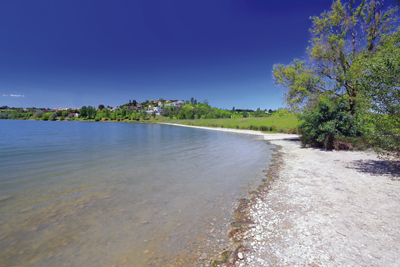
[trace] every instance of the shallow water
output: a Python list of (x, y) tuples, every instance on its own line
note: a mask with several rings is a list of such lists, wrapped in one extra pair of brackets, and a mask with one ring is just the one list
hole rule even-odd
[(163, 125), (122, 123), (45, 122), (0, 120), (0, 266), (160, 266), (170, 263), (197, 262), (216, 255), (228, 246), (226, 232), (229, 228), (238, 199), (248, 197), (247, 192), (261, 183), (263, 169), (267, 167), (271, 154), (271, 147), (264, 142), (254, 140), (254, 136)]

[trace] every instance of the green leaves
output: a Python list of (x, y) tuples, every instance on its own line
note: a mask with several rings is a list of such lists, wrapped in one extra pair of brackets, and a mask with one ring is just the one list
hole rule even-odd
[(299, 127), (299, 128), (303, 130), (303, 137), (302, 141), (303, 145), (310, 144), (327, 148), (332, 148), (333, 146), (334, 139), (342, 136), (349, 137), (353, 137), (360, 134), (360, 130), (356, 122), (355, 117), (348, 112), (348, 102), (341, 98), (333, 100), (327, 97), (323, 97), (318, 102), (316, 108), (310, 111), (306, 111), (299, 116), (303, 121)]
[(275, 65), (274, 64), (273, 71), (274, 80), (277, 85), (281, 85), (289, 89), (285, 95), (285, 102), (292, 110), (296, 110), (298, 106), (302, 105), (309, 100), (309, 97), (320, 93), (322, 89), (317, 89), (323, 86), (320, 77), (316, 76), (314, 72), (307, 67), (305, 63), (298, 60), (295, 60), (293, 63), (287, 66), (281, 64)]
[(360, 88), (360, 78), (366, 70), (367, 66), (358, 62), (359, 57), (372, 55), (381, 49), (384, 37), (393, 33), (393, 25), (397, 19), (396, 14), (398, 8), (390, 8), (384, 11), (382, 2), (363, 0), (357, 7), (354, 0), (350, 0), (346, 4), (338, 0), (333, 2), (330, 11), (325, 11), (319, 16), (312, 17), (311, 40), (311, 45), (307, 50), (308, 57), (306, 61), (295, 60), (291, 65), (276, 64), (273, 69), (273, 76), (277, 85), (281, 85), (287, 89), (285, 96), (285, 103), (293, 110), (298, 110), (315, 106), (317, 99), (323, 95), (328, 95), (345, 98), (348, 102), (348, 108), (353, 116), (356, 112), (357, 101)]
[(365, 70), (359, 82), (362, 99), (365, 104), (364, 115), (370, 122), (372, 126), (364, 133), (371, 142), (375, 150), (384, 158), (390, 160), (400, 160), (400, 31), (398, 30), (394, 34), (383, 36), (378, 51), (374, 54), (365, 54), (357, 59), (360, 65), (363, 65)]

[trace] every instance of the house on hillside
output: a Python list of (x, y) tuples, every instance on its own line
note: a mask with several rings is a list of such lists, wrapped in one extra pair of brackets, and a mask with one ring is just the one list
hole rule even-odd
[(72, 116), (75, 117), (79, 117), (79, 113), (75, 113), (69, 112), (68, 114), (71, 118)]

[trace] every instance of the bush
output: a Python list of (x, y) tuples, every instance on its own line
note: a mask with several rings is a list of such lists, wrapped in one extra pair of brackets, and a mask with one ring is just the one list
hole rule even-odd
[(287, 131), (287, 133), (292, 134), (297, 134), (297, 131), (296, 127), (291, 127), (293, 128), (289, 128)]
[(7, 112), (3, 112), (1, 113), (0, 114), (0, 119), (8, 119), (9, 118), (9, 114)]
[(326, 98), (321, 98), (318, 102), (316, 108), (311, 111), (306, 111), (300, 115), (300, 119), (305, 120), (300, 124), (299, 128), (303, 130), (302, 142), (303, 146), (310, 144), (313, 146), (322, 147), (329, 149), (334, 147), (334, 142), (335, 138), (350, 137), (354, 137), (360, 134), (355, 117), (349, 113), (349, 106), (348, 102), (341, 98), (339, 99), (333, 100)]
[(277, 130), (277, 126), (275, 125), (273, 125), (269, 127), (269, 130), (272, 131), (276, 131)]
[(35, 119), (39, 119), (43, 117), (44, 113), (42, 110), (39, 110), (34, 113), (34, 117)]
[(258, 130), (258, 127), (256, 126), (250, 125), (249, 128), (251, 130)]
[[(50, 115), (48, 115), (48, 120), (50, 120), (50, 121), (55, 121), (57, 117), (57, 114), (56, 113), (50, 113)], [(49, 114), (49, 113), (46, 113), (46, 114)]]

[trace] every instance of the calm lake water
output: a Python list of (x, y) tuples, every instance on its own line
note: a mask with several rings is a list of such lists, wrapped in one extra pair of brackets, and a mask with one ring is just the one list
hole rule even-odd
[(254, 136), (165, 125), (126, 123), (52, 122), (0, 120), (0, 266), (167, 266), (172, 263), (191, 266), (204, 264), (228, 246), (227, 232), (234, 217), (233, 211), (241, 197), (249, 197), (248, 192), (261, 183), (263, 170), (267, 167), (272, 153), (271, 146), (262, 141), (255, 141)]

